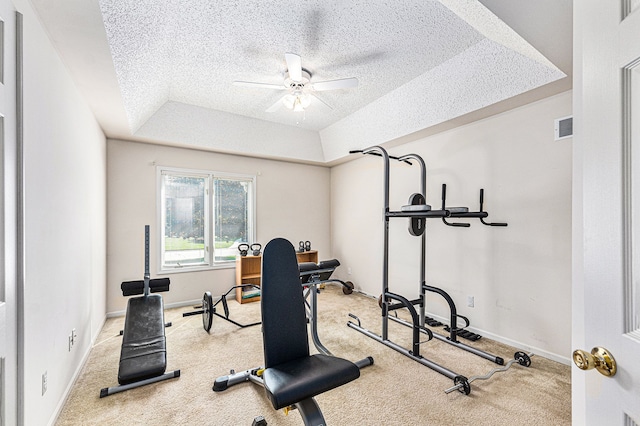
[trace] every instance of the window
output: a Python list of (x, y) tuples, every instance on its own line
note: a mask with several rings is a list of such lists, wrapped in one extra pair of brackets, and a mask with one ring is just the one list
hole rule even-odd
[(214, 172), (167, 168), (158, 168), (159, 205), (159, 220), (161, 232), (161, 271), (182, 270), (191, 270), (224, 266), (235, 260), (238, 243), (254, 241), (254, 198), (255, 176), (233, 175)]

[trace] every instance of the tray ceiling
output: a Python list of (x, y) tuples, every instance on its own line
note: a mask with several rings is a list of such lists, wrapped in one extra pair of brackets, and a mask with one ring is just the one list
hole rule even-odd
[[(561, 70), (488, 8), (499, 11), (516, 23), (505, 1), (438, 0), (356, 1), (302, 1), (118, 0), (88, 0), (81, 3), (64, 0), (55, 8), (43, 0), (34, 0), (35, 7), (108, 136), (260, 156), (330, 164), (345, 157), (350, 149), (391, 142), (459, 118), (556, 82), (557, 92), (571, 87), (557, 83), (567, 79), (566, 61)], [(283, 96), (284, 91), (232, 85), (236, 79), (282, 86), (287, 73), (286, 52), (297, 53), (313, 82), (355, 77), (359, 83), (356, 88), (319, 92), (303, 113), (283, 107), (274, 112), (265, 111)], [(80, 21), (62, 15), (65, 8)]]

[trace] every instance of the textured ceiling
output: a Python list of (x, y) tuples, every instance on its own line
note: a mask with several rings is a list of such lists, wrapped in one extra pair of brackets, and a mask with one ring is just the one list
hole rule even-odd
[[(84, 35), (100, 63), (107, 67), (102, 84), (118, 90), (99, 101), (97, 88), (86, 88), (92, 106), (108, 136), (147, 140), (245, 154), (324, 163), (346, 157), (350, 148), (385, 143), (468, 114), (566, 77), (567, 76), (479, 1), (470, 0), (323, 1), (99, 0), (87, 0), (81, 12), (77, 1), (61, 0), (56, 9), (72, 8), (85, 22), (86, 29), (67, 24), (63, 29), (46, 0), (32, 0), (46, 26), (81, 86), (91, 84), (72, 53), (71, 37)], [(287, 69), (285, 52), (300, 54), (303, 67), (311, 73), (311, 82), (357, 77), (359, 87), (316, 93), (324, 103), (315, 101), (303, 113), (282, 108), (275, 112), (264, 112), (282, 97), (283, 91), (233, 86), (235, 79), (282, 86)], [(112, 117), (103, 119), (108, 104), (112, 110)]]
[[(318, 131), (346, 116), (471, 47), (483, 39), (482, 35), (439, 2), (413, 1), (392, 2), (372, 8), (361, 2), (306, 2), (276, 1), (212, 2), (208, 0), (161, 2), (154, 0), (100, 0), (108, 38), (131, 126), (136, 129), (163, 103), (170, 100), (287, 124), (299, 121), (301, 127)], [(302, 57), (303, 67), (311, 72), (313, 82), (355, 76), (360, 84), (357, 89), (325, 92), (320, 95), (333, 109), (314, 104), (305, 114), (304, 120), (285, 108), (272, 114), (264, 111), (283, 95), (278, 91), (232, 86), (234, 80), (254, 81), (282, 85), (286, 71), (285, 52), (294, 52)]]

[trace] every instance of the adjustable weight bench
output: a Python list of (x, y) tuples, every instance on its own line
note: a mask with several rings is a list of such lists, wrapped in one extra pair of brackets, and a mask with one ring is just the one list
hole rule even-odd
[(262, 320), (265, 369), (262, 375), (267, 395), (275, 409), (296, 406), (305, 420), (305, 424), (325, 424), (321, 411), (313, 397), (354, 380), (360, 376), (360, 369), (356, 364), (344, 359), (322, 354), (310, 355), (304, 300), (300, 285), (299, 271), (294, 248), (289, 241), (282, 239), (273, 239), (265, 248), (263, 256), (262, 277)]
[(264, 367), (220, 377), (214, 383), (213, 390), (217, 392), (225, 390), (230, 386), (249, 380), (265, 388), (267, 396), (275, 409), (297, 408), (305, 424), (315, 426), (326, 425), (323, 415), (314, 398), (315, 396), (354, 380), (360, 376), (360, 369), (373, 363), (373, 359), (369, 358), (353, 363), (347, 360), (323, 353), (310, 355), (305, 304), (301, 283), (301, 279), (294, 248), (289, 241), (279, 238), (269, 241), (264, 250), (262, 264), (261, 304), (264, 360)]
[(150, 280), (149, 275), (149, 225), (145, 229), (145, 275), (143, 281), (122, 282), (121, 287), (124, 296), (143, 294), (142, 296), (129, 299), (127, 307), (119, 365), (118, 380), (120, 386), (104, 388), (100, 390), (100, 398), (141, 386), (180, 376), (180, 369), (165, 374), (167, 361), (163, 300), (161, 296), (150, 292), (168, 291), (170, 283), (168, 278)]

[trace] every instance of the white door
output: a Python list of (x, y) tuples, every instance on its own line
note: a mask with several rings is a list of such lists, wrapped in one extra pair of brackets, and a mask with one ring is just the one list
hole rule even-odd
[(590, 352), (595, 346), (607, 349), (616, 361), (617, 373), (609, 378), (594, 369), (585, 371), (573, 366), (572, 374), (573, 394), (573, 422), (577, 425), (640, 425), (640, 0), (580, 0), (574, 2), (574, 98), (573, 245), (574, 249), (573, 272), (573, 348)]
[(18, 194), (18, 173), (16, 87), (16, 11), (10, 0), (0, 0), (0, 184), (2, 188), (0, 192), (0, 426), (19, 424), (19, 400), (17, 396), (19, 391), (18, 357), (20, 352), (18, 348), (18, 293), (17, 262), (18, 246), (17, 242)]

